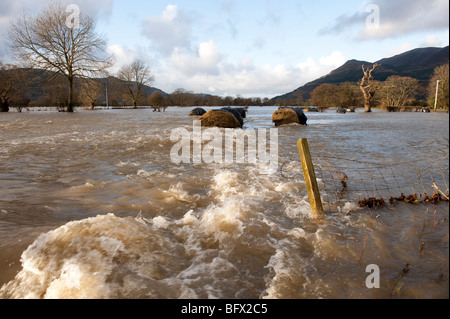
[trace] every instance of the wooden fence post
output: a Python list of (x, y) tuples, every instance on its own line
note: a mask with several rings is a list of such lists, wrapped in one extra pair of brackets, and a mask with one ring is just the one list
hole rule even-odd
[(305, 180), (313, 216), (319, 219), (323, 219), (325, 217), (321, 199), (319, 190), (312, 161), (308, 144), (307, 139), (301, 138), (297, 143)]

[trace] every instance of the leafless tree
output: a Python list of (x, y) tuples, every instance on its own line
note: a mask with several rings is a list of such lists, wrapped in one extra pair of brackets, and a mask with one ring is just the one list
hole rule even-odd
[(418, 88), (419, 84), (418, 80), (410, 77), (392, 76), (382, 83), (378, 93), (382, 105), (386, 107), (392, 107), (400, 109), (409, 101), (407, 100), (413, 99)]
[(73, 112), (74, 102), (74, 78), (79, 77), (92, 77), (102, 73), (113, 64), (112, 58), (105, 55), (106, 40), (95, 33), (95, 25), (93, 19), (83, 14), (79, 15), (77, 25), (72, 26), (67, 24), (68, 14), (61, 4), (54, 2), (35, 17), (25, 16), (12, 23), (9, 32), (10, 47), (20, 60), (26, 62), (32, 67), (64, 75), (68, 82), (67, 112)]
[(113, 106), (122, 106), (124, 105), (123, 98), (123, 94), (125, 90), (125, 87), (124, 82), (115, 77), (111, 76), (110, 75), (107, 79), (106, 83), (108, 90), (108, 105)]
[[(450, 109), (449, 108), (449, 63), (448, 63), (435, 68), (434, 73), (430, 81), (429, 88), (429, 105), (434, 107), (434, 104), (438, 108), (446, 110)], [(436, 96), (437, 91), (437, 103), (435, 104)]]
[(359, 89), (357, 83), (349, 82), (344, 82), (339, 85), (339, 99), (340, 101), (339, 105), (340, 107), (354, 109), (362, 105), (362, 100), (363, 98)]
[(360, 88), (363, 94), (364, 98), (364, 103), (365, 111), (366, 113), (370, 113), (372, 108), (372, 101), (374, 96), (376, 92), (376, 87), (375, 87), (372, 74), (375, 69), (379, 66), (378, 64), (374, 64), (371, 69), (370, 67), (365, 68), (363, 64), (362, 68), (364, 75), (360, 83)]
[(9, 107), (10, 101), (14, 90), (14, 83), (13, 74), (11, 70), (12, 66), (8, 65), (4, 65), (0, 62), (0, 104), (1, 102), (0, 108), (0, 112), (9, 112)]
[(161, 91), (156, 90), (148, 97), (148, 101), (149, 105), (154, 107), (155, 110), (160, 110), (163, 106), (163, 110), (165, 105), (165, 100), (163, 95), (161, 92)]
[(81, 101), (91, 107), (91, 110), (94, 110), (96, 104), (102, 92), (103, 87), (102, 83), (95, 79), (84, 79), (81, 83)]
[(339, 87), (334, 84), (322, 84), (315, 89), (311, 94), (311, 102), (314, 106), (321, 107), (331, 107), (338, 106), (338, 95)]
[(27, 73), (27, 69), (20, 68), (14, 65), (9, 64), (3, 65), (0, 61), (0, 112), (8, 112), (11, 105), (13, 103), (15, 108), (20, 112), (21, 112), (23, 105), (24, 107), (28, 103), (26, 95), (26, 87), (29, 74)]
[(141, 96), (142, 89), (144, 85), (151, 85), (153, 79), (150, 68), (144, 61), (140, 59), (135, 59), (131, 64), (123, 66), (118, 73), (118, 78), (123, 81), (123, 86), (125, 95), (129, 98), (132, 103), (133, 108), (137, 108), (137, 104)]
[(41, 100), (39, 104), (45, 104), (57, 107), (58, 111), (63, 112), (67, 107), (67, 87), (64, 82), (64, 76), (60, 74), (56, 74), (58, 75), (49, 79), (43, 84), (44, 90), (44, 96), (42, 100)]

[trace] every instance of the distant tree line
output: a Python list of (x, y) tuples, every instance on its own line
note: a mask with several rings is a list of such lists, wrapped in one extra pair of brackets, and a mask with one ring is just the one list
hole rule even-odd
[[(407, 105), (416, 105), (423, 104), (423, 101), (416, 101), (415, 97), (419, 87), (416, 79), (406, 77), (392, 76), (384, 82), (380, 82), (374, 81), (370, 90), (367, 90), (366, 97), (361, 90), (359, 84), (347, 82), (340, 84), (323, 84), (316, 88), (312, 93), (310, 103), (315, 106), (326, 107), (355, 108), (364, 107), (367, 109), (374, 107), (388, 108), (393, 107), (399, 109)], [(368, 98), (370, 104), (366, 104), (366, 98)]]
[(194, 92), (179, 88), (174, 91), (173, 93), (162, 96), (160, 92), (156, 91), (148, 98), (148, 104), (151, 105), (159, 104), (167, 106), (194, 107), (192, 106), (265, 106), (272, 105), (269, 98), (251, 97), (253, 98), (245, 98), (239, 95), (235, 97), (230, 96), (224, 97), (214, 95), (194, 93)]
[[(430, 85), (428, 87), (428, 104), (431, 106), (435, 106), (440, 109), (449, 110), (449, 64), (447, 64), (440, 66), (436, 68), (432, 77), (430, 81)], [(437, 101), (435, 100), (437, 96)]]
[[(390, 77), (383, 82), (379, 81), (372, 81), (370, 88), (367, 92), (371, 104), (370, 107), (379, 107), (393, 111), (397, 110), (401, 110), (407, 107), (421, 107), (425, 106), (434, 107), (435, 103), (436, 91), (438, 98), (436, 108), (445, 110), (449, 110), (449, 63), (436, 68), (431, 79), (425, 83), (418, 82), (419, 80), (409, 77), (396, 76), (396, 75)], [(323, 84), (319, 86), (312, 91), (310, 100), (301, 104), (306, 105), (311, 105), (319, 107), (341, 107), (352, 108), (365, 107), (365, 97), (362, 91), (360, 83), (345, 82), (340, 84)]]
[[(91, 109), (98, 107), (128, 107), (133, 108), (147, 106), (165, 107), (172, 106), (190, 107), (195, 106), (264, 106), (273, 105), (269, 98), (245, 98), (241, 96), (234, 97), (230, 96), (224, 97), (206, 94), (200, 94), (180, 88), (169, 94), (148, 86), (152, 80), (148, 67), (141, 69), (145, 76), (139, 80), (128, 78), (119, 72), (116, 76), (111, 76), (103, 78), (74, 78), (72, 92), (72, 107), (85, 107)], [(0, 63), (0, 104), (2, 112), (7, 112), (11, 106), (20, 112), (23, 108), (52, 106), (57, 108), (61, 111), (66, 111), (68, 100), (68, 90), (65, 76), (60, 74), (31, 68), (20, 68), (14, 65)], [(136, 61), (126, 67), (132, 66)]]
[[(180, 88), (169, 94), (148, 86), (152, 81), (151, 71), (142, 61), (135, 61), (126, 68), (139, 65), (143, 75), (138, 79), (125, 76), (120, 72), (115, 76), (111, 76), (104, 78), (75, 78), (73, 82), (73, 106), (93, 109), (97, 106), (122, 107), (156, 106), (160, 107), (177, 106), (184, 107), (207, 106), (270, 106), (274, 105), (287, 106), (315, 106), (323, 109), (333, 107), (356, 108), (364, 107), (364, 97), (360, 88), (360, 83), (347, 82), (339, 84), (323, 84), (314, 89), (309, 100), (305, 101), (300, 98), (286, 101), (274, 101), (268, 98), (233, 96), (224, 97), (213, 95), (196, 93)], [(62, 74), (54, 74), (50, 76), (41, 70), (26, 68), (20, 68), (14, 65), (5, 65), (0, 62), (0, 106), (2, 111), (8, 111), (11, 106), (20, 111), (25, 107), (42, 106), (56, 106), (62, 111), (66, 109), (68, 96), (65, 78)], [(415, 79), (409, 77), (391, 76), (385, 82), (374, 81), (373, 107), (378, 107), (393, 110), (400, 110), (409, 106), (425, 106), (434, 107), (437, 87), (438, 96), (437, 109), (449, 110), (449, 65), (448, 64), (437, 67), (430, 81), (425, 86)], [(426, 100), (416, 100), (417, 95), (425, 96)]]
[[(10, 107), (15, 107), (20, 112), (23, 107), (44, 106), (56, 106), (62, 111), (73, 112), (75, 106), (84, 106), (93, 109), (97, 106), (130, 106), (134, 108), (141, 106), (154, 106), (158, 107), (177, 106), (185, 107), (202, 106), (266, 106), (270, 105), (291, 106), (315, 106), (320, 108), (337, 107), (353, 108), (364, 107), (368, 113), (372, 107), (382, 107), (390, 109), (400, 109), (408, 105), (427, 105), (449, 110), (449, 64), (437, 67), (430, 81), (425, 84), (408, 77), (392, 76), (383, 82), (373, 81), (372, 72), (376, 71), (376, 64), (370, 69), (362, 69), (362, 80), (358, 83), (323, 84), (314, 89), (309, 100), (305, 101), (300, 98), (287, 101), (277, 101), (259, 97), (245, 98), (241, 96), (227, 97), (196, 93), (180, 88), (169, 94), (150, 87), (154, 80), (150, 68), (144, 61), (137, 59), (121, 68), (115, 76), (108, 75), (108, 70), (114, 63), (113, 59), (106, 55), (106, 40), (95, 33), (95, 24), (90, 17), (83, 15), (79, 16), (78, 26), (68, 25), (66, 10), (58, 3), (52, 3), (35, 17), (24, 16), (11, 24), (8, 35), (9, 45), (21, 64), (27, 67), (0, 63), (0, 112), (8, 112)], [(424, 100), (416, 101), (417, 94), (425, 96)]]
[(91, 17), (81, 14), (76, 21), (68, 21), (68, 14), (61, 4), (56, 2), (51, 4), (44, 10), (35, 16), (25, 16), (11, 23), (8, 35), (9, 45), (16, 58), (27, 68), (21, 68), (15, 65), (3, 65), (0, 61), (0, 111), (7, 112), (11, 106), (21, 111), (23, 107), (44, 106), (56, 106), (61, 111), (73, 112), (75, 106), (85, 106), (93, 109), (97, 106), (130, 106), (134, 108), (145, 105), (156, 106), (205, 106), (268, 105), (270, 99), (234, 97), (221, 97), (203, 94), (197, 94), (179, 88), (169, 95), (150, 87), (154, 79), (150, 68), (144, 61), (137, 59), (128, 65), (123, 66), (115, 76), (108, 76), (108, 70), (114, 63), (113, 58), (106, 56), (106, 40), (95, 32), (95, 24)]

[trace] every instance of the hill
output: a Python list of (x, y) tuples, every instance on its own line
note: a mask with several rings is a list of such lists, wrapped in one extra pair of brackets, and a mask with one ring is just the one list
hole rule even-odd
[(274, 103), (284, 101), (294, 101), (300, 98), (304, 101), (309, 100), (312, 91), (319, 86), (326, 83), (331, 84), (338, 84), (346, 82), (359, 82), (363, 76), (361, 66), (371, 66), (376, 63), (380, 65), (373, 74), (375, 80), (380, 81), (384, 81), (389, 77), (393, 75), (408, 76), (419, 80), (422, 85), (426, 86), (436, 67), (449, 62), (449, 46), (442, 48), (435, 48), (435, 47), (415, 49), (389, 58), (385, 58), (372, 63), (366, 61), (350, 60), (340, 67), (327, 75), (308, 83), (292, 92), (271, 99)]
[[(36, 105), (44, 105), (53, 104), (61, 102), (67, 98), (67, 81), (63, 76), (51, 71), (46, 71), (38, 69), (27, 69), (23, 68), (23, 76), (26, 80), (24, 86), (26, 93), (21, 96), (18, 100), (13, 99), (11, 106), (17, 105), (29, 104)], [(108, 104), (122, 105), (124, 104), (122, 91), (118, 88), (123, 85), (123, 81), (113, 76), (95, 79), (102, 84), (101, 93), (97, 100), (98, 105), (106, 105), (106, 93), (108, 93)], [(143, 96), (149, 96), (155, 91), (160, 91), (164, 97), (167, 93), (157, 88), (144, 85), (141, 91)], [(74, 83), (75, 95), (75, 104), (80, 104), (79, 98), (80, 90), (80, 79), (76, 78)]]

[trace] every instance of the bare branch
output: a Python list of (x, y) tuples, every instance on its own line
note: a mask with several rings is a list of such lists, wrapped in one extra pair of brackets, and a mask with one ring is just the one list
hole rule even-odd
[(95, 25), (92, 19), (85, 15), (80, 15), (79, 28), (69, 28), (66, 24), (67, 13), (59, 2), (50, 5), (43, 11), (35, 17), (24, 16), (11, 24), (9, 32), (10, 47), (20, 60), (25, 61), (32, 67), (61, 74), (65, 76), (68, 81), (69, 88), (68, 111), (73, 111), (73, 81), (75, 77), (92, 77), (98, 75), (104, 75), (109, 67), (114, 63), (111, 57), (105, 56), (106, 48), (106, 40), (95, 33)]
[(371, 112), (372, 102), (373, 96), (374, 98), (375, 92), (373, 79), (372, 72), (380, 65), (378, 64), (374, 64), (371, 69), (369, 67), (365, 68), (362, 64), (362, 68), (364, 75), (362, 79), (360, 84), (360, 88), (364, 96), (364, 100), (365, 110), (367, 112)]
[(129, 65), (124, 66), (119, 70), (118, 74), (118, 78), (124, 82), (124, 93), (129, 97), (133, 104), (133, 108), (137, 108), (137, 102), (141, 96), (141, 90), (144, 85), (151, 85), (153, 79), (150, 68), (144, 61), (140, 59), (136, 59)]

